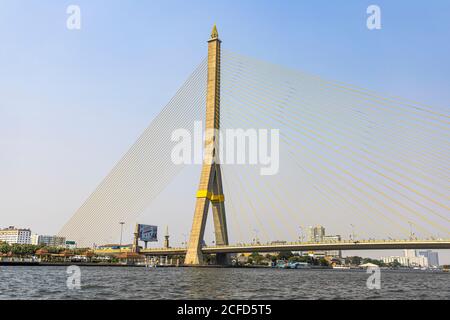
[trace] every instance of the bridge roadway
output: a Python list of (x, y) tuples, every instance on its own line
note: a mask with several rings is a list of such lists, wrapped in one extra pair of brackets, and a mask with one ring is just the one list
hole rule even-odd
[[(264, 244), (236, 245), (209, 247), (204, 247), (202, 251), (205, 254), (230, 253), (249, 253), (256, 252), (261, 253), (287, 251), (327, 251), (344, 250), (348, 251), (369, 250), (388, 250), (411, 249), (450, 249), (450, 238), (443, 240), (372, 240), (350, 241), (331, 242), (311, 243), (312, 242), (277, 244)], [(142, 249), (139, 253), (149, 256), (173, 256), (186, 254), (186, 248), (152, 248), (150, 249)], [(100, 250), (95, 252), (101, 254), (108, 254), (120, 253), (120, 250), (114, 250), (102, 251)]]

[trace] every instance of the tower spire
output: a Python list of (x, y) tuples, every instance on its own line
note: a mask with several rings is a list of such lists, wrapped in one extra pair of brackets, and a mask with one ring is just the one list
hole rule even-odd
[(211, 34), (211, 39), (217, 39), (219, 36), (216, 24), (214, 24)]

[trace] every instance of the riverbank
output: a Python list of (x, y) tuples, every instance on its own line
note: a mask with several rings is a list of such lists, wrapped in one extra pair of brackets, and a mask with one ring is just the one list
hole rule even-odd
[[(95, 268), (95, 267), (104, 268), (153, 268), (142, 264), (136, 265), (105, 263), (68, 262), (62, 263), (63, 262), (56, 263), (40, 262), (36, 261), (32, 262), (23, 261), (0, 261), (0, 266), (13, 267), (66, 267), (73, 266)], [(231, 266), (209, 265), (202, 266), (168, 265), (159, 265), (155, 268), (183, 268), (206, 269), (266, 269), (289, 270), (317, 270), (341, 272), (343, 273), (357, 271), (365, 272), (365, 269), (357, 267), (352, 267), (349, 269), (335, 269), (331, 267), (319, 266), (311, 266), (307, 268), (300, 268), (296, 269), (286, 268), (279, 268), (261, 265)], [(381, 268), (381, 271), (411, 272), (432, 273), (449, 273), (448, 270), (436, 269), (430, 269), (424, 270), (401, 268), (397, 269), (387, 268)]]
[[(125, 268), (131, 267), (142, 268), (147, 267), (142, 264), (136, 265), (105, 263), (68, 262), (64, 262), (52, 263), (46, 262), (8, 261), (0, 261), (0, 266), (36, 266), (40, 267), (51, 266), (73, 266), (73, 265), (81, 267), (127, 267)], [(251, 269), (269, 269), (273, 267), (260, 265), (246, 266), (231, 266), (215, 265), (193, 266), (188, 266), (182, 265), (178, 266), (174, 265), (158, 265), (157, 268), (200, 268), (206, 269), (211, 268), (220, 268)], [(332, 268), (313, 266), (312, 269), (332, 269)]]
[[(0, 266), (20, 266), (33, 267), (60, 266), (65, 267), (69, 266), (90, 267), (112, 267), (121, 268), (119, 267), (128, 268), (144, 268), (149, 266), (141, 265), (113, 264), (111, 263), (85, 263), (73, 262), (59, 263), (37, 262), (22, 262), (18, 261), (14, 262), (10, 262), (0, 261)], [(195, 268), (270, 268), (267, 266), (228, 266), (210, 265), (205, 266), (195, 266)], [(158, 265), (157, 268), (181, 268), (194, 267), (192, 266), (186, 266), (182, 265), (178, 266), (174, 265)]]
[(118, 264), (112, 264), (90, 263), (79, 263), (75, 262), (59, 263), (34, 262), (1, 262), (0, 260), (0, 266), (31, 266), (29, 267), (36, 266), (40, 267), (51, 266), (71, 266), (73, 265), (83, 267), (145, 267), (143, 266), (126, 265)]

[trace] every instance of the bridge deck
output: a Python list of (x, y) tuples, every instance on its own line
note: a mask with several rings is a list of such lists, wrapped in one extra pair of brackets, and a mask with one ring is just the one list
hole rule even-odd
[[(316, 243), (297, 243), (275, 244), (229, 245), (231, 246), (210, 247), (204, 247), (202, 251), (205, 254), (230, 253), (268, 252), (291, 251), (324, 251), (345, 250), (349, 251), (368, 250), (388, 250), (411, 249), (450, 249), (450, 239), (444, 240), (387, 240), (353, 241), (330, 242)], [(161, 256), (186, 255), (186, 248), (158, 248), (156, 249), (149, 249), (141, 250), (139, 253), (150, 256)], [(95, 253), (104, 254), (111, 254), (120, 253), (120, 250), (99, 250)]]

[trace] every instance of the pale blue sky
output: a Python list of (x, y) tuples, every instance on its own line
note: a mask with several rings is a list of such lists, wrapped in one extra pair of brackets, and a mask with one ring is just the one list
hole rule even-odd
[[(229, 1), (128, 1), (78, 0), (66, 1), (44, 0), (0, 0), (0, 226), (10, 225), (29, 226), (39, 233), (56, 233), (81, 204), (166, 103), (206, 54), (206, 42), (213, 22), (217, 24), (226, 49), (347, 83), (429, 104), (448, 114), (450, 103), (450, 41), (450, 1), (367, 1), (361, 0), (343, 1)], [(366, 7), (375, 3), (382, 8), (382, 31), (369, 31), (366, 27)], [(66, 30), (66, 7), (71, 4), (80, 5), (82, 14), (82, 28), (79, 32)], [(190, 215), (185, 222), (190, 226)]]

